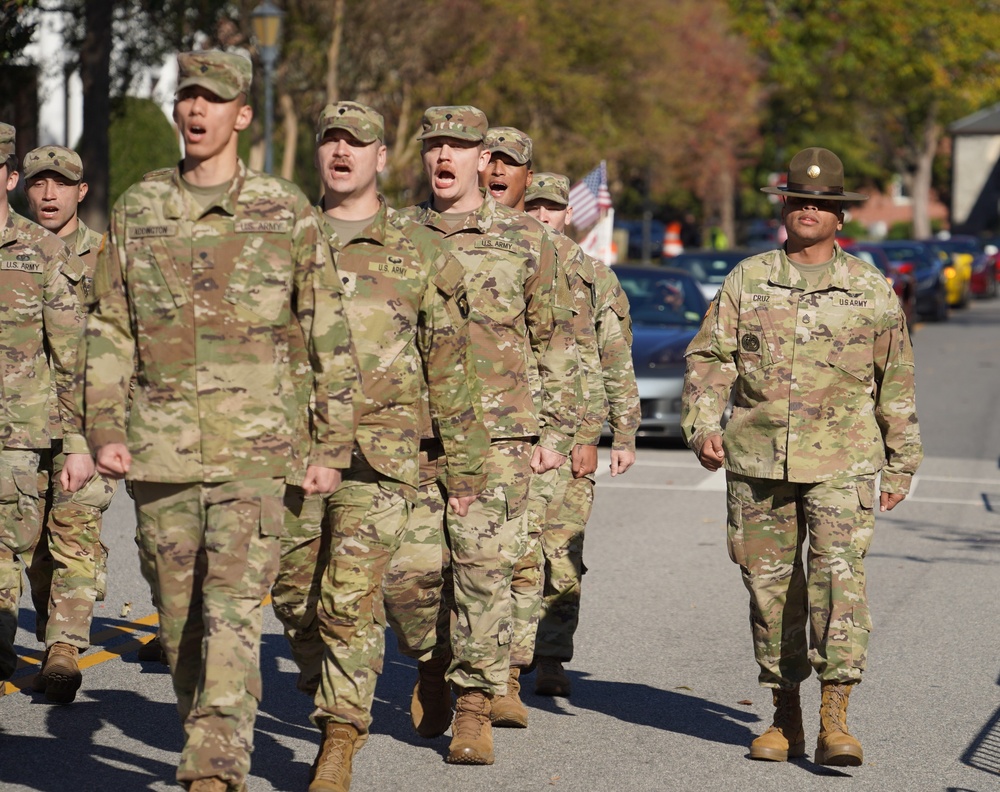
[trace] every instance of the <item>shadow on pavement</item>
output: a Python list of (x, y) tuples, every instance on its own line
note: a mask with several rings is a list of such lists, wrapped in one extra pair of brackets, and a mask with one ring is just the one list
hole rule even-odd
[(968, 766), (996, 776), (1000, 776), (1000, 709), (998, 709), (975, 737), (961, 757), (961, 762)]
[(173, 760), (165, 762), (136, 754), (132, 750), (94, 743), (96, 733), (108, 725), (143, 744), (171, 752), (180, 752), (180, 727), (174, 705), (150, 701), (130, 691), (86, 689), (86, 694), (94, 701), (78, 700), (69, 706), (46, 705), (41, 694), (20, 693), (34, 696), (37, 705), (48, 707), (46, 722), (48, 734), (43, 737), (18, 735), (16, 725), (8, 722), (0, 726), (4, 758), (0, 786), (20, 785), (39, 792), (103, 792), (107, 790), (147, 790), (155, 783), (173, 780), (176, 768)]

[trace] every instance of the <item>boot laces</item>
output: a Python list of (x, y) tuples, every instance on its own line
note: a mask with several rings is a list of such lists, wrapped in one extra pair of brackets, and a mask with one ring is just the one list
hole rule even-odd
[(456, 706), (456, 715), (453, 725), (453, 737), (465, 739), (478, 739), (483, 727), (488, 720), (486, 713), (486, 696), (478, 692), (473, 693), (463, 693), (458, 699)]
[(841, 687), (830, 686), (824, 692), (821, 715), (826, 732), (843, 732), (847, 734), (846, 717), (847, 694)]
[(331, 730), (324, 741), (321, 754), (317, 764), (315, 779), (334, 782), (340, 782), (343, 778), (346, 768), (347, 761), (352, 757), (353, 745), (346, 733), (342, 730)]

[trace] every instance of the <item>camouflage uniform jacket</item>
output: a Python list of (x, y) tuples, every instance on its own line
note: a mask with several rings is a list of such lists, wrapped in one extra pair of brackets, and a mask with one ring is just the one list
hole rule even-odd
[(482, 469), (490, 438), (477, 413), (478, 390), (470, 388), (473, 377), (468, 326), (469, 306), (461, 264), (444, 254), (437, 236), (388, 207), (380, 196), (380, 208), (370, 226), (344, 245), (339, 241), (332, 227), (321, 214), (337, 270), (344, 284), (344, 305), (351, 328), (361, 381), (356, 442), (360, 452), (375, 471), (408, 485), (410, 498), (417, 497), (421, 397), (427, 392), (436, 436), (440, 437), (447, 457), (446, 485), (450, 496), (477, 496), (487, 481)]
[(83, 260), (85, 267), (85, 276), (83, 281), (84, 291), (84, 297), (88, 302), (93, 292), (93, 280), (98, 255), (105, 236), (87, 227), (82, 220), (78, 220), (78, 228), (72, 236), (62, 240)]
[[(248, 170), (241, 161), (230, 189), (194, 222), (177, 169), (154, 171), (126, 191), (113, 208), (108, 238), (99, 258), (87, 327), (85, 414), (87, 437), (94, 449), (109, 443), (126, 443), (133, 457), (130, 479), (171, 483), (231, 481), (246, 477), (284, 477), (302, 463), (295, 458), (303, 432), (312, 432), (307, 462), (326, 467), (348, 467), (353, 439), (353, 394), (357, 378), (341, 296), (342, 289), (313, 210), (299, 189), (286, 181)], [(296, 394), (296, 365), (307, 356), (313, 374), (312, 425), (306, 430), (307, 413)], [(136, 382), (126, 429), (125, 413), (134, 355)]]
[(640, 401), (631, 352), (632, 332), (628, 298), (611, 268), (599, 261), (595, 260), (597, 304), (596, 311), (596, 331), (604, 388), (609, 407), (608, 421), (613, 433), (613, 450), (635, 450), (635, 437), (640, 421)]
[[(483, 203), (463, 229), (448, 231), (428, 202), (403, 211), (409, 217), (437, 232), (444, 240), (445, 249), (462, 264), (470, 297), (470, 332), (482, 396), (483, 416), (492, 440), (538, 436), (540, 445), (565, 455), (570, 454), (582, 407), (577, 397), (577, 365), (573, 336), (566, 313), (557, 306), (555, 298), (557, 262), (555, 248), (540, 223), (526, 214), (496, 203), (492, 196), (484, 195)], [(536, 364), (541, 375), (542, 397), (538, 410), (533, 401), (529, 379), (531, 366)]]
[[(83, 331), (85, 315), (77, 287), (84, 274), (84, 263), (55, 235), (11, 210), (0, 235), (0, 284), (4, 290), (6, 309), (0, 319), (0, 341), (4, 348), (2, 371), (3, 441), (5, 447), (23, 449), (49, 449), (55, 429), (63, 439), (67, 453), (87, 453), (88, 449), (74, 422), (73, 380), (78, 343)], [(58, 416), (58, 425), (53, 426), (52, 416)]]
[[(831, 268), (812, 290), (780, 249), (745, 259), (728, 277), (687, 351), (687, 374), (683, 398), (682, 427), (688, 445), (697, 450), (711, 433), (723, 435), (726, 470), (747, 476), (807, 483), (882, 471), (881, 490), (905, 494), (922, 455), (915, 405), (913, 355), (900, 304), (884, 276), (875, 268), (837, 248)], [(734, 401), (732, 415), (723, 434), (719, 421), (732, 389)]]
[(594, 261), (572, 239), (545, 226), (556, 248), (559, 265), (559, 277), (563, 282), (556, 289), (556, 302), (566, 307), (573, 314), (573, 330), (581, 375), (578, 379), (579, 396), (584, 409), (574, 440), (576, 444), (585, 445), (597, 444), (607, 415), (608, 403), (604, 389), (595, 325), (596, 298)]

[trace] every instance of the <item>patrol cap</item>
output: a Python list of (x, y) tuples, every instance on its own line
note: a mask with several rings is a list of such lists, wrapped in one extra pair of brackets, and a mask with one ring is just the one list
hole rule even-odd
[(382, 115), (370, 107), (352, 101), (344, 101), (324, 106), (318, 119), (316, 129), (316, 137), (317, 143), (321, 142), (326, 132), (332, 129), (341, 129), (348, 132), (359, 141), (365, 144), (384, 140), (384, 121)]
[(177, 92), (192, 86), (200, 86), (210, 91), (223, 100), (230, 101), (237, 98), (239, 94), (248, 92), (252, 81), (252, 62), (242, 55), (216, 50), (205, 50), (177, 54), (178, 80)]
[(527, 188), (525, 196), (525, 203), (538, 200), (546, 200), (564, 206), (569, 206), (569, 191), (570, 185), (568, 177), (560, 174), (544, 172), (534, 174), (532, 182)]
[(527, 135), (514, 127), (493, 127), (488, 130), (484, 140), (485, 145), (490, 153), (503, 153), (508, 155), (519, 165), (525, 165), (532, 160), (532, 139)]
[(428, 108), (425, 112), (421, 124), (422, 130), (416, 139), (422, 140), (434, 137), (446, 137), (477, 142), (483, 141), (489, 127), (485, 113), (476, 107), (467, 106), (437, 106)]
[(856, 201), (867, 200), (868, 196), (860, 193), (844, 191), (844, 170), (841, 160), (830, 150), (818, 147), (811, 147), (798, 152), (789, 163), (786, 185), (765, 187), (760, 190), (765, 193), (790, 197), (816, 198), (825, 200)]
[(46, 171), (53, 171), (75, 182), (81, 181), (83, 177), (83, 164), (79, 155), (71, 149), (65, 147), (53, 145), (48, 145), (31, 150), (24, 158), (21, 170), (26, 180)]
[(0, 122), (0, 159), (5, 164), (7, 159), (15, 154), (15, 127), (6, 123)]

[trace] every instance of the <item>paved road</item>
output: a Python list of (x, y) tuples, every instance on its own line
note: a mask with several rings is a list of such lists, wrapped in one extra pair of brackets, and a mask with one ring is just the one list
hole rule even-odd
[[(924, 325), (915, 333), (919, 410), (928, 454), (911, 497), (889, 515), (880, 517), (868, 568), (875, 625), (867, 680), (852, 696), (850, 722), (865, 746), (866, 764), (846, 771), (823, 768), (806, 759), (788, 765), (747, 761), (747, 744), (769, 722), (769, 696), (756, 685), (744, 590), (724, 548), (724, 478), (700, 470), (691, 453), (673, 444), (641, 448), (639, 466), (622, 479), (602, 477), (588, 539), (588, 574), (577, 658), (569, 669), (575, 687), (572, 703), (528, 696), (530, 729), (497, 731), (497, 764), (486, 768), (450, 767), (443, 762), (449, 738), (421, 741), (410, 729), (406, 707), (415, 670), (389, 646), (375, 710), (374, 735), (356, 761), (354, 790), (612, 790), (884, 790), (908, 792), (1000, 789), (1000, 585), (997, 572), (1000, 559), (1000, 402), (1000, 302), (976, 303), (944, 325)], [(112, 548), (110, 597), (97, 609), (95, 648), (87, 654), (84, 687), (72, 707), (49, 706), (26, 685), (40, 654), (33, 636), (34, 616), (25, 597), (18, 640), (25, 663), (0, 707), (0, 790), (43, 792), (170, 789), (181, 740), (168, 677), (158, 666), (136, 662), (135, 647), (152, 634), (155, 618), (136, 562), (129, 501), (121, 494), (108, 514), (106, 540)], [(293, 688), (294, 674), (277, 624), (269, 614), (263, 649), (265, 696), (258, 720), (252, 792), (304, 789), (318, 734), (308, 722), (309, 702)], [(817, 724), (818, 683), (804, 688), (810, 757)]]

